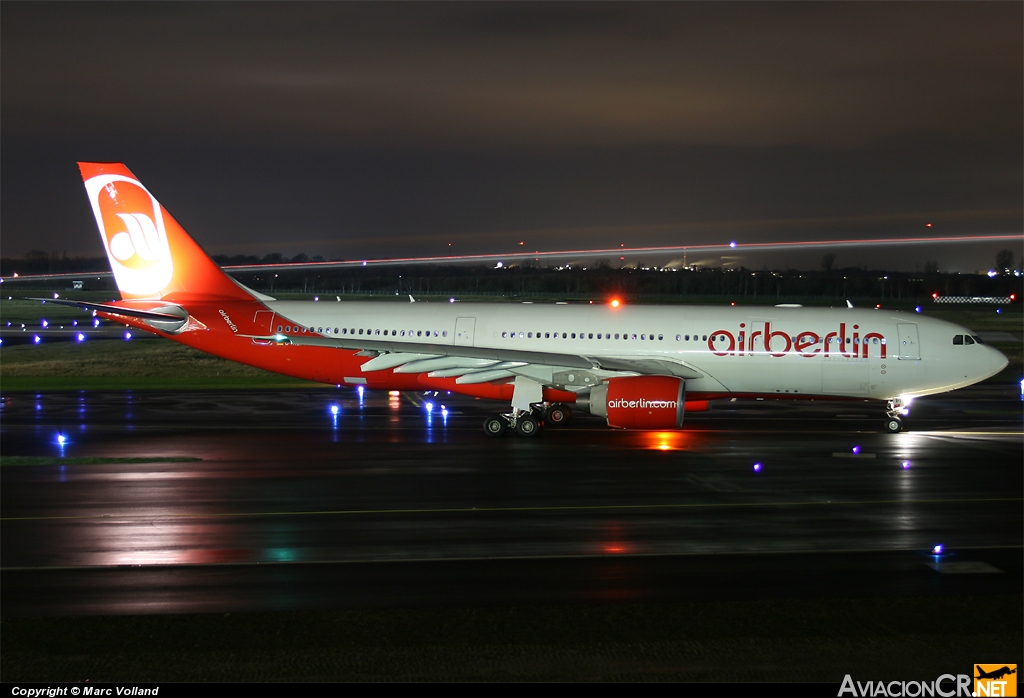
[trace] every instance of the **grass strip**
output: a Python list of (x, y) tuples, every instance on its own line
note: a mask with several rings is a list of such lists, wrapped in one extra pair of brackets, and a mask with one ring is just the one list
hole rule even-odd
[(156, 463), (191, 462), (203, 460), (197, 457), (66, 457), (44, 456), (2, 456), (0, 460), (0, 466), (33, 466), (76, 465)]

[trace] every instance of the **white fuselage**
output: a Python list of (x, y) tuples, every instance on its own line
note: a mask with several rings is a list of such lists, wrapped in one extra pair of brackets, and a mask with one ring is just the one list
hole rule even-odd
[(978, 382), (1000, 371), (1007, 363), (1002, 353), (980, 343), (953, 344), (955, 336), (972, 336), (969, 330), (935, 318), (876, 309), (778, 307), (622, 306), (570, 304), (337, 302), (271, 301), (265, 305), (277, 313), (273, 329), (287, 336), (302, 329), (322, 336), (523, 351), (604, 358), (664, 360), (695, 369), (702, 377), (687, 380), (687, 392), (775, 395), (781, 397), (826, 396), (880, 399), (944, 392)]

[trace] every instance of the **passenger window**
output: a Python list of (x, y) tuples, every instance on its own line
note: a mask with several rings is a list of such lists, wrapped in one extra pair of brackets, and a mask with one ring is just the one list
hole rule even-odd
[(676, 341), (680, 341), (681, 339), (681, 335), (677, 334), (676, 337)]

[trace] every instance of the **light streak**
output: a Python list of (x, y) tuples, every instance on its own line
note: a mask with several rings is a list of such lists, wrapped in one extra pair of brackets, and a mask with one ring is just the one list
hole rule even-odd
[[(831, 248), (874, 247), (926, 244), (953, 244), (1004, 241), (1019, 241), (1020, 234), (846, 239), (815, 241), (786, 241), (762, 243), (729, 243), (700, 245), (581, 249), (528, 252), (384, 258), (314, 262), (243, 265), (230, 265), (222, 267), (225, 272), (236, 273), (278, 269), (295, 271), (357, 267), (429, 264), (451, 264), (502, 261), (504, 267), (511, 260), (557, 259), (632, 254), (656, 254), (673, 255), (697, 252), (710, 253), (769, 251)], [(82, 277), (83, 272), (71, 273), (45, 274), (16, 277), (25, 281)], [(111, 272), (86, 272), (100, 276), (112, 276)]]

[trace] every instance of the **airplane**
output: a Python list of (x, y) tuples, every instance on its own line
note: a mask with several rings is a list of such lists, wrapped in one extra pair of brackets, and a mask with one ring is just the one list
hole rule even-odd
[(980, 666), (975, 665), (979, 675), (974, 678), (981, 679), (1000, 679), (1011, 674), (1016, 673), (1016, 669), (1010, 669), (1009, 666), (1004, 666), (998, 669), (988, 672), (984, 671)]
[(77, 306), (219, 357), (294, 377), (328, 384), (403, 391), (444, 391), (505, 402), (510, 407), (486, 418), (483, 431), (489, 435), (537, 436), (542, 426), (566, 424), (575, 408), (606, 419), (608, 426), (625, 429), (680, 429), (686, 412), (707, 411), (710, 400), (725, 398), (842, 399), (886, 401), (886, 431), (901, 432), (908, 405), (914, 397), (953, 390), (978, 382), (1003, 370), (1008, 359), (967, 329), (945, 321), (884, 310), (856, 308), (639, 306), (619, 304), (433, 303), (281, 301), (242, 285), (219, 268), (123, 163), (82, 163), (78, 166), (122, 300), (100, 303), (62, 299), (47, 302)]

